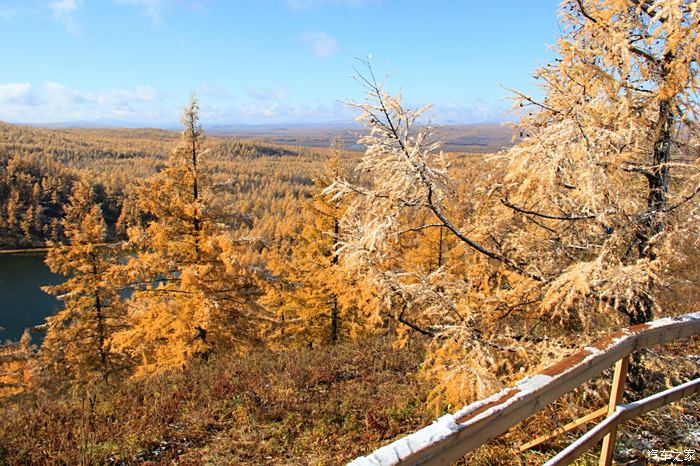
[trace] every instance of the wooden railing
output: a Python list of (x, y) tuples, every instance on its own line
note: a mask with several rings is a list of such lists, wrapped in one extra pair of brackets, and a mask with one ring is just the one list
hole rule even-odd
[[(351, 462), (351, 466), (426, 465), (446, 465), (456, 461), (469, 452), (504, 432), (509, 428), (541, 410), (557, 399), (615, 364), (610, 400), (608, 405), (560, 429), (561, 433), (605, 414), (605, 419), (577, 441), (550, 460), (547, 465), (569, 464), (603, 438), (600, 465), (607, 465), (611, 463), (617, 427), (623, 422), (700, 390), (700, 378), (644, 399), (625, 405), (619, 405), (622, 398), (630, 354), (637, 350), (700, 334), (700, 312), (674, 318), (667, 318), (631, 327), (615, 333), (549, 367), (540, 373), (522, 380), (513, 387), (471, 404), (454, 413), (443, 416), (430, 425), (379, 449), (367, 456), (358, 458)], [(551, 435), (529, 442), (529, 447), (539, 443)]]

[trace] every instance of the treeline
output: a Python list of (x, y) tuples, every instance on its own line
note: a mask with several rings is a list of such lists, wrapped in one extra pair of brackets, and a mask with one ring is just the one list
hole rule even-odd
[[(178, 136), (176, 132), (157, 130), (106, 130), (76, 129), (54, 130), (12, 125), (0, 123), (0, 213), (0, 248), (19, 248), (44, 247), (49, 240), (58, 241), (63, 239), (60, 223), (73, 185), (81, 179), (88, 180), (103, 211), (110, 240), (125, 239), (125, 232), (119, 216), (126, 216), (133, 189), (139, 181), (162, 169), (170, 151), (176, 144)], [(256, 228), (261, 233), (271, 233), (282, 216), (282, 198), (295, 199), (309, 194), (312, 183), (311, 176), (323, 154), (323, 150), (289, 148), (262, 143), (211, 138), (209, 159), (215, 164), (214, 178), (221, 195), (257, 217)]]
[[(42, 327), (47, 332), (34, 369), (54, 385), (81, 383), (97, 375), (161, 372), (218, 351), (266, 345), (275, 348), (333, 343), (385, 326), (385, 319), (375, 313), (379, 298), (370, 282), (345, 277), (337, 252), (346, 233), (340, 226), (345, 207), (323, 191), (339, 178), (360, 181), (367, 176), (353, 170), (359, 155), (346, 151), (338, 141), (325, 151), (205, 137), (197, 122), (197, 108), (194, 102), (188, 113), (191, 119), (178, 140), (175, 133), (152, 130), (52, 130), (4, 125), (2, 148), (6, 157), (4, 209), (8, 212), (3, 239), (5, 247), (51, 246), (46, 261), (54, 272), (66, 276), (66, 283), (45, 289), (65, 302), (65, 307)], [(406, 260), (436, 270), (446, 263), (454, 243), (425, 231), (413, 239), (426, 238), (425, 243), (413, 252), (407, 249)], [(480, 163), (481, 156), (453, 155), (454, 168), (469, 179), (468, 167)]]
[[(357, 158), (336, 146), (327, 151), (310, 151), (204, 138), (194, 100), (184, 114), (184, 130), (166, 155), (113, 158), (78, 157), (58, 150), (61, 165), (73, 179), (52, 186), (65, 190), (48, 236), (60, 230), (46, 258), (51, 269), (68, 277), (66, 283), (45, 289), (63, 300), (63, 309), (47, 320), (45, 341), (25, 366), (32, 392), (60, 396), (77, 392), (84, 404), (97, 389), (104, 393), (116, 382), (144, 383), (148, 391), (160, 380), (240, 357), (296, 347), (329, 348), (347, 341), (360, 344), (388, 337), (396, 351), (420, 351), (425, 357), (417, 370), (410, 370), (430, 391), (420, 398), (438, 413), (470, 400), (482, 398), (616, 329), (691, 311), (699, 304), (697, 292), (700, 226), (700, 131), (696, 93), (700, 83), (695, 57), (700, 29), (700, 12), (690, 1), (660, 0), (652, 4), (566, 0), (561, 5), (562, 38), (555, 50), (558, 58), (535, 72), (543, 87), (543, 101), (518, 93), (516, 103), (526, 110), (519, 125), (523, 139), (505, 153), (486, 159), (442, 153), (435, 128), (418, 123), (426, 110), (406, 108), (400, 95), (388, 92), (367, 63), (360, 63), (358, 78), (368, 97), (354, 106), (366, 128), (363, 157)], [(697, 341), (687, 341), (666, 352), (640, 354), (630, 363), (629, 387), (639, 396), (697, 375), (697, 363), (687, 355), (697, 352)], [(21, 206), (12, 223), (14, 228), (47, 197), (41, 190), (42, 172), (20, 185), (37, 191), (37, 205)], [(226, 418), (248, 393), (229, 384)], [(566, 402), (589, 405), (595, 390), (572, 395)], [(112, 216), (101, 200), (100, 188), (118, 201)], [(263, 407), (275, 394), (258, 392), (252, 403)], [(382, 420), (367, 414), (367, 426), (382, 425)], [(26, 221), (28, 235), (44, 233)], [(342, 381), (335, 377), (326, 384), (328, 389)], [(292, 399), (294, 389), (281, 388)], [(187, 398), (180, 390), (172, 398)]]

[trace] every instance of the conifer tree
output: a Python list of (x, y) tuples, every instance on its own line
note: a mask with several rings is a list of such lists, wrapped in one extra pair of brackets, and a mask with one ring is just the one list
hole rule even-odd
[[(562, 3), (563, 35), (555, 49), (560, 58), (534, 73), (546, 96), (540, 101), (518, 93), (516, 103), (526, 109), (519, 126), (526, 139), (511, 151), (500, 193), (501, 217), (525, 220), (523, 226), (501, 225), (508, 238), (504, 243), (548, 278), (537, 310), (571, 330), (592, 333), (615, 326), (646, 323), (656, 315), (679, 312), (658, 307), (658, 289), (670, 283), (669, 264), (683, 260), (680, 251), (687, 248), (688, 239), (698, 236), (698, 208), (694, 199), (700, 190), (700, 165), (698, 161), (698, 87), (700, 83), (696, 58), (700, 39), (700, 13), (696, 2), (683, 0), (629, 1), (575, 0)], [(642, 389), (639, 352), (630, 369), (633, 388)]]
[(19, 342), (0, 345), (0, 399), (7, 396), (17, 395), (27, 391), (31, 388), (33, 383), (31, 369), (31, 363), (34, 359), (36, 347), (32, 345), (30, 332), (27, 328), (23, 333)]
[(563, 35), (556, 47), (559, 59), (535, 72), (546, 97), (540, 102), (518, 92), (516, 104), (527, 109), (519, 126), (526, 138), (511, 151), (501, 192), (501, 207), (527, 222), (527, 227), (509, 228), (509, 241), (522, 257), (549, 277), (541, 307), (556, 318), (576, 326), (586, 325), (594, 308), (608, 322), (637, 324), (649, 321), (658, 310), (654, 289), (665, 282), (663, 268), (677, 252), (672, 244), (697, 231), (697, 209), (692, 202), (700, 187), (700, 173), (696, 150), (698, 142), (698, 69), (696, 61), (700, 32), (697, 2), (680, 0), (636, 1), (573, 0), (562, 3)]
[(181, 141), (170, 157), (167, 167), (146, 181), (139, 194), (138, 204), (148, 221), (142, 226), (129, 228), (129, 239), (134, 252), (125, 269), (126, 278), (136, 288), (129, 309), (129, 328), (115, 337), (116, 347), (137, 359), (139, 374), (161, 371), (181, 366), (196, 358), (206, 358), (220, 347), (244, 347), (256, 342), (261, 309), (255, 302), (261, 292), (259, 287), (265, 280), (264, 273), (240, 259), (249, 242), (240, 233), (252, 224), (249, 217), (218, 203), (210, 181), (204, 135), (198, 120), (198, 105), (194, 96), (183, 115), (184, 128)]
[(352, 286), (352, 281), (347, 277), (339, 263), (339, 257), (336, 252), (340, 244), (342, 235), (340, 224), (344, 208), (339, 202), (323, 191), (330, 186), (336, 178), (349, 178), (349, 172), (342, 158), (342, 142), (336, 137), (332, 142), (329, 154), (322, 168), (314, 178), (315, 193), (307, 203), (287, 248), (283, 248), (281, 256), (275, 259), (277, 272), (283, 277), (286, 284), (282, 290), (277, 290), (267, 297), (268, 303), (276, 307), (283, 324), (280, 328), (281, 336), (287, 337), (292, 336), (297, 342), (312, 343), (335, 343), (344, 337), (354, 336), (360, 329), (358, 313), (362, 306), (362, 298), (357, 286)]
[[(496, 389), (504, 376), (519, 368), (533, 370), (572, 341), (582, 344), (613, 327), (646, 322), (658, 313), (671, 314), (682, 310), (658, 309), (656, 292), (668, 278), (668, 264), (684, 260), (679, 245), (698, 237), (697, 195), (700, 191), (700, 165), (698, 161), (698, 54), (700, 9), (693, 0), (624, 1), (604, 0), (569, 0), (562, 3), (562, 37), (555, 50), (559, 58), (536, 72), (546, 97), (541, 101), (518, 93), (518, 103), (528, 110), (520, 122), (522, 141), (500, 159), (475, 195), (491, 194), (483, 204), (461, 196), (459, 181), (450, 176), (449, 165), (430, 126), (413, 125), (427, 109), (406, 110), (399, 95), (389, 95), (370, 70), (357, 76), (368, 92), (369, 102), (355, 105), (371, 133), (360, 140), (368, 147), (360, 167), (370, 173), (370, 182), (360, 186), (340, 179), (328, 190), (349, 203), (343, 222), (348, 237), (341, 250), (345, 262), (360, 274), (371, 276), (387, 297), (385, 311), (407, 327), (433, 338), (433, 349), (423, 370), (442, 383), (434, 395), (455, 399), (485, 394)], [(464, 274), (445, 270), (425, 274), (404, 268), (405, 264), (396, 255), (409, 232), (440, 227), (459, 243), (468, 258)]]
[(46, 335), (39, 353), (40, 368), (49, 374), (52, 382), (85, 383), (101, 379), (106, 381), (121, 365), (118, 358), (112, 352), (110, 340), (115, 331), (123, 324), (123, 307), (113, 277), (114, 267), (118, 265), (118, 255), (114, 246), (105, 244), (106, 227), (99, 205), (94, 202), (94, 193), (89, 183), (83, 180), (75, 184), (62, 221), (66, 244), (50, 243), (50, 248), (45, 260), (52, 272), (66, 276), (66, 281), (58, 285), (43, 287), (45, 291), (58, 297), (64, 304), (62, 309), (46, 319)]

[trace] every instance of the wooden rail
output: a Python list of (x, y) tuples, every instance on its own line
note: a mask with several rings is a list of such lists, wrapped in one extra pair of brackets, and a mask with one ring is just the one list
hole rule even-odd
[[(617, 427), (621, 423), (639, 416), (659, 407), (700, 391), (700, 378), (698, 378), (643, 399), (628, 404), (618, 405), (613, 413), (580, 438), (547, 462), (545, 466), (565, 465), (569, 464), (584, 453), (602, 438), (607, 438)], [(604, 448), (601, 457), (601, 462), (608, 464), (612, 457), (607, 455)]]
[(612, 365), (616, 365), (610, 403), (606, 410), (608, 417), (584, 437), (552, 459), (553, 464), (567, 464), (602, 438), (607, 436), (600, 464), (609, 464), (612, 454), (615, 432), (620, 423), (700, 389), (700, 383), (696, 380), (628, 405), (618, 405), (621, 399), (629, 356), (633, 351), (700, 334), (700, 312), (677, 317), (662, 319), (621, 330), (581, 350), (535, 375), (522, 380), (513, 387), (471, 404), (454, 413), (441, 417), (432, 424), (387, 445), (364, 457), (357, 458), (349, 464), (354, 466), (425, 465), (445, 465), (453, 463), (469, 452), (504, 432), (509, 428), (543, 409), (557, 399), (605, 370)]

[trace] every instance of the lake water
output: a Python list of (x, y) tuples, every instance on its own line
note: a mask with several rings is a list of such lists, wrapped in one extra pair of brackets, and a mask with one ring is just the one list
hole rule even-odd
[[(44, 318), (56, 312), (62, 304), (52, 296), (41, 291), (40, 286), (57, 284), (61, 282), (62, 277), (51, 273), (44, 263), (44, 253), (33, 253), (31, 254), (0, 254), (0, 326), (5, 330), (0, 330), (0, 341), (9, 340), (18, 340), (21, 336), (24, 329), (44, 322)], [(33, 335), (33, 341), (38, 341), (37, 335)]]

